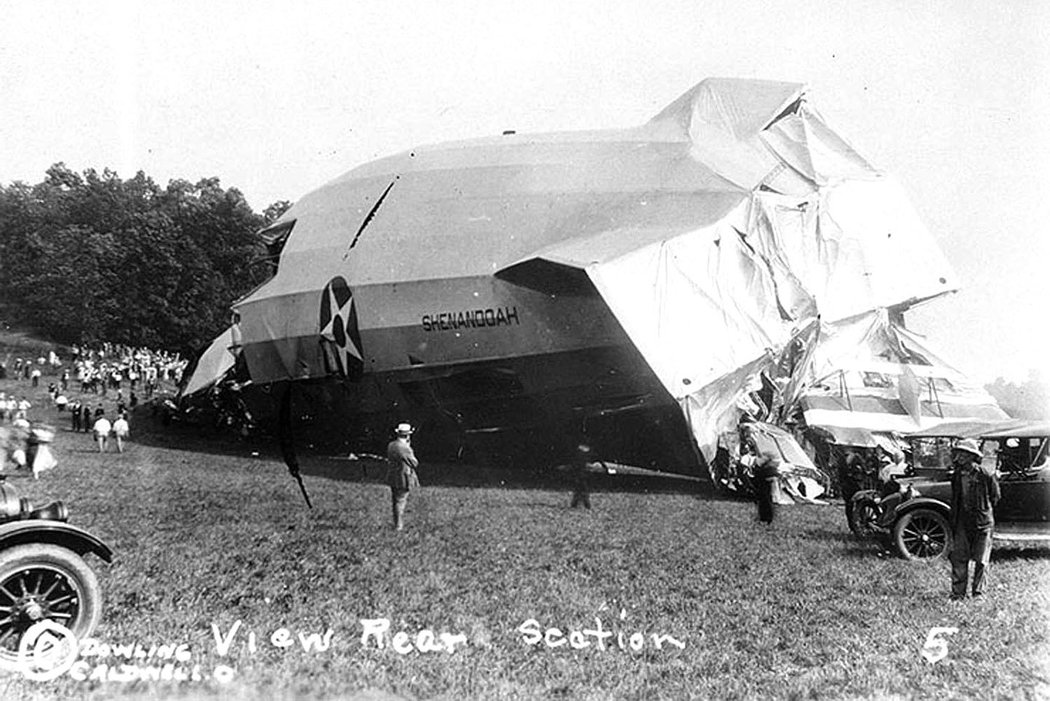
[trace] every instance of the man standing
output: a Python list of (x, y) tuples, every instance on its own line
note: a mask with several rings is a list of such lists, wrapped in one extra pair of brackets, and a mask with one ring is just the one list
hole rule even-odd
[(81, 428), (81, 404), (79, 399), (74, 398), (69, 405), (69, 409), (72, 421), (72, 432), (80, 432)]
[(952, 495), (951, 506), (952, 549), (950, 555), (952, 570), (951, 600), (965, 599), (969, 573), (969, 560), (975, 561), (972, 585), (972, 596), (981, 596), (984, 591), (985, 572), (990, 560), (994, 522), (993, 510), (1000, 497), (1000, 489), (994, 470), (982, 465), (982, 454), (976, 442), (970, 439), (964, 439), (957, 442), (952, 451), (953, 472), (951, 478)]
[(387, 446), (387, 457), (388, 469), (387, 480), (391, 489), (394, 526), (395, 530), (399, 531), (403, 529), (403, 518), (408, 496), (411, 489), (419, 486), (416, 470), (418, 463), (410, 444), (411, 436), (413, 430), (409, 423), (401, 423), (395, 428), (396, 437)]
[(759, 521), (771, 526), (775, 516), (775, 495), (781, 462), (778, 456), (768, 450), (760, 452), (754, 462), (754, 481), (756, 492), (756, 499)]
[(570, 507), (575, 508), (581, 505), (587, 509), (591, 510), (589, 483), (589, 476), (591, 456), (591, 447), (585, 443), (580, 443), (577, 447), (572, 466), (572, 480), (573, 492)]
[[(846, 449), (844, 453), (839, 454), (837, 462), (837, 473), (839, 484), (839, 491), (844, 501), (847, 523), (853, 523), (853, 497), (861, 488), (860, 480), (863, 474), (863, 457), (857, 452), (851, 449)], [(833, 448), (834, 452), (838, 452), (838, 448)]]

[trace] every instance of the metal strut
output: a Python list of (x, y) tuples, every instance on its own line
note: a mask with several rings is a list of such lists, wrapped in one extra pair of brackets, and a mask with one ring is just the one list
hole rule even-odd
[(293, 436), (291, 428), (291, 392), (292, 382), (283, 383), (279, 399), (277, 432), (282, 456), (290, 474), (296, 481), (308, 508), (312, 509), (312, 505), (301, 476), (300, 469), (294, 446)]

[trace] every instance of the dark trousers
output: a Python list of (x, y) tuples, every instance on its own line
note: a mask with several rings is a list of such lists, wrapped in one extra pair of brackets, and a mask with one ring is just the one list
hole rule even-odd
[(576, 487), (573, 493), (571, 503), (571, 508), (575, 508), (581, 505), (588, 509), (592, 508), (591, 507), (589, 492), (584, 486), (584, 488)]
[(774, 482), (772, 478), (764, 478), (757, 481), (757, 491), (756, 498), (759, 520), (765, 523), (772, 523), (775, 515), (775, 509), (773, 496)]
[(975, 561), (972, 584), (972, 594), (979, 595), (984, 593), (986, 569), (990, 561), (990, 555), (992, 548), (992, 527), (978, 528), (959, 523), (953, 530), (952, 550), (950, 556), (952, 571), (952, 596), (957, 597), (965, 597), (969, 576), (969, 560)]

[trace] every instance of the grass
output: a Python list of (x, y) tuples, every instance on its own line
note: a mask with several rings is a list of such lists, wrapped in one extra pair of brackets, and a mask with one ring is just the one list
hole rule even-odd
[[(222, 664), (234, 670), (232, 681), (78, 681), (69, 677), (38, 684), (13, 675), (0, 679), (1, 698), (332, 698), (621, 699), (684, 698), (1049, 698), (1050, 559), (1041, 551), (996, 551), (985, 599), (950, 603), (948, 564), (913, 565), (850, 537), (840, 506), (782, 506), (772, 529), (756, 523), (754, 506), (654, 480), (655, 491), (605, 482), (593, 493), (593, 511), (570, 511), (568, 488), (511, 473), (423, 463), (423, 489), (411, 496), (405, 532), (390, 531), (389, 498), (377, 463), (356, 462), (304, 455), (305, 482), (316, 507), (309, 512), (270, 445), (255, 445), (152, 424), (144, 413), (132, 418), (133, 443), (124, 455), (96, 453), (88, 435), (69, 433), (66, 418), (47, 410), (38, 415), (60, 426), (55, 447), (60, 466), (37, 481), (16, 474), (9, 481), (37, 503), (59, 497), (70, 507), (72, 521), (108, 541), (117, 555), (112, 566), (90, 557), (107, 602), (96, 639), (109, 644), (185, 645), (206, 678)], [(614, 632), (669, 635), (686, 644), (656, 649), (648, 636), (642, 651), (620, 650), (612, 637), (606, 650), (527, 645), (519, 628), (529, 618), (564, 632), (593, 628), (595, 616)], [(362, 620), (388, 618), (394, 631), (462, 634), (467, 640), (452, 653), (362, 648)], [(935, 626), (955, 627), (945, 660), (930, 665), (920, 654), (929, 632)], [(298, 637), (331, 629), (330, 648), (306, 652)], [(226, 656), (220, 656), (212, 625), (225, 637), (240, 620)], [(270, 644), (271, 633), (283, 626), (295, 643), (285, 649)], [(83, 658), (90, 672), (122, 661), (111, 656)], [(5, 382), (0, 389), (29, 391), (28, 383)]]

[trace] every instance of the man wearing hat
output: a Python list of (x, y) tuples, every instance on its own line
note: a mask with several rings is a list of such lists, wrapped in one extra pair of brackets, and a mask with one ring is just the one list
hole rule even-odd
[(977, 596), (983, 595), (985, 571), (990, 561), (994, 523), (993, 511), (1000, 498), (1000, 486), (993, 470), (982, 465), (982, 453), (976, 442), (970, 438), (956, 442), (952, 452), (953, 472), (951, 478), (952, 495), (951, 506), (952, 549), (950, 555), (952, 570), (952, 582), (951, 599), (958, 600), (965, 598), (967, 589), (970, 559), (975, 562), (972, 584), (972, 595)]
[(395, 430), (396, 436), (387, 446), (387, 457), (388, 469), (387, 480), (392, 492), (392, 502), (394, 529), (400, 531), (403, 527), (403, 518), (409, 492), (413, 487), (420, 487), (416, 471), (418, 463), (410, 444), (410, 438), (413, 430), (409, 423), (399, 423)]

